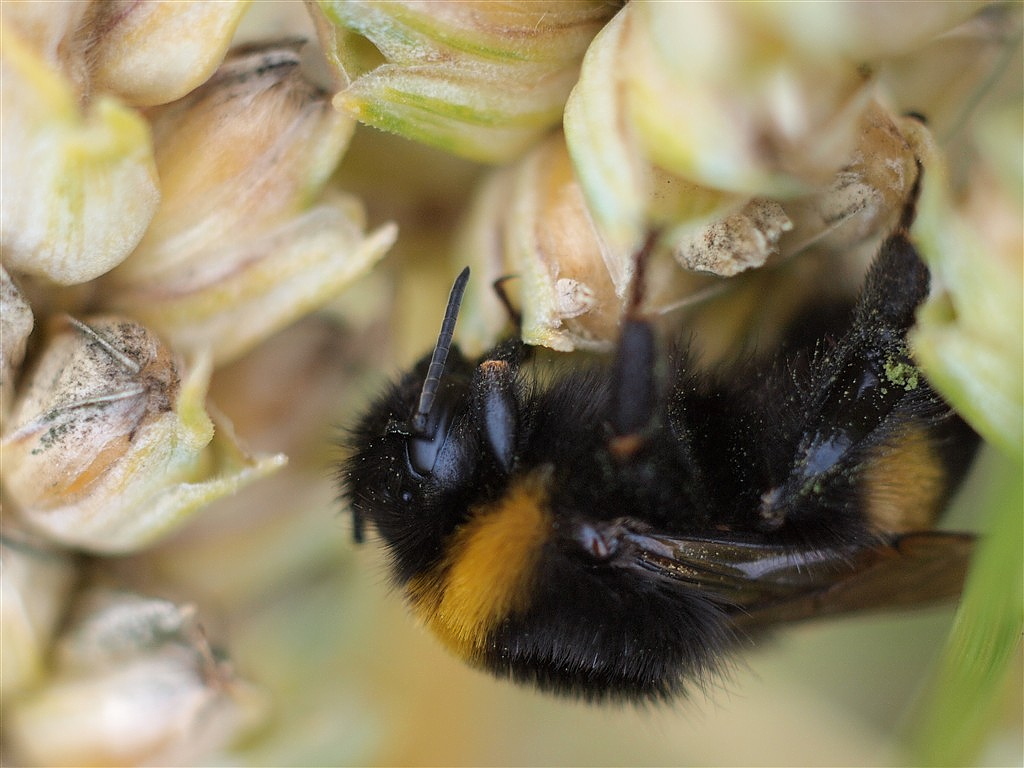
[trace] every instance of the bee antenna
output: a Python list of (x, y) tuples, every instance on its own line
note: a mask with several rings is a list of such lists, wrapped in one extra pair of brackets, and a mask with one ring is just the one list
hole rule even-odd
[(444, 369), (451, 344), (457, 318), (470, 273), (468, 265), (458, 276), (452, 286), (438, 339), (432, 354), (427, 373), (421, 392), (417, 408), (411, 422), (413, 432), (421, 433), (425, 431), (427, 422)]

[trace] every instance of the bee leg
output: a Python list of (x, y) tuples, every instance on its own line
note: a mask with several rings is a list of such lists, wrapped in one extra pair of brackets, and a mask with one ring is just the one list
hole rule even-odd
[(610, 427), (616, 439), (640, 435), (651, 422), (656, 411), (656, 384), (655, 375), (656, 353), (653, 329), (645, 320), (628, 319), (623, 322), (621, 335), (612, 370), (611, 410), (609, 416)]
[(522, 324), (522, 314), (514, 305), (506, 289), (505, 284), (509, 281), (517, 278), (519, 276), (512, 274), (508, 274), (495, 279), (492, 284), (492, 288), (516, 329), (517, 333), (521, 330)]
[(899, 429), (908, 430), (910, 414), (917, 412), (917, 416), (940, 409), (939, 402), (917, 391), (919, 375), (906, 345), (906, 333), (913, 323), (915, 310), (928, 293), (929, 272), (905, 235), (899, 232), (887, 238), (869, 271), (854, 310), (853, 323), (831, 348), (820, 349), (814, 359), (809, 390), (817, 393), (807, 406), (801, 435), (784, 479), (761, 494), (758, 510), (760, 530), (773, 531), (796, 520), (807, 520), (828, 499), (836, 500), (832, 521), (839, 526), (841, 508), (849, 520), (855, 519), (855, 509), (838, 501), (856, 494), (864, 457), (894, 429), (892, 425), (907, 424)]
[(516, 381), (520, 364), (528, 352), (528, 348), (519, 339), (514, 338), (500, 344), (483, 360), (476, 366), (471, 383), (472, 407), (479, 418), (487, 444), (499, 465), (506, 473), (512, 471), (518, 434), (518, 405)]
[[(941, 505), (944, 483), (935, 478), (950, 474), (943, 446), (951, 441), (961, 445), (971, 440), (950, 440), (959, 423), (949, 419), (949, 409), (923, 379), (911, 355), (905, 336), (914, 323), (915, 311), (928, 295), (930, 273), (907, 235), (920, 185), (920, 173), (896, 230), (883, 242), (855, 305), (851, 325), (834, 345), (816, 354), (809, 390), (817, 393), (806, 412), (803, 430), (786, 478), (761, 495), (759, 511), (761, 530), (774, 530), (800, 517), (807, 523), (823, 503), (831, 508), (832, 526), (855, 525), (861, 510), (843, 500), (876, 492), (875, 484), (894, 484), (894, 475), (883, 475), (884, 467), (895, 465), (897, 454), (902, 460), (903, 471), (921, 479), (915, 485), (917, 495), (906, 492), (877, 503), (879, 526), (902, 525), (912, 512), (933, 515)], [(885, 476), (885, 481), (864, 479)]]
[(916, 309), (927, 296), (930, 282), (929, 271), (905, 233), (899, 231), (884, 242), (866, 277), (863, 289), (855, 307), (853, 327), (859, 329), (881, 329), (903, 333), (913, 325)]
[(493, 281), (492, 288), (508, 315), (515, 328), (514, 336), (501, 342), (478, 363), (471, 383), (472, 407), (483, 427), (486, 442), (502, 470), (510, 473), (513, 464), (518, 433), (518, 404), (516, 388), (516, 380), (520, 366), (532, 353), (532, 348), (523, 343), (520, 337), (522, 322), (522, 314), (515, 306), (506, 289), (506, 283), (518, 277), (515, 273), (499, 277)]
[(653, 327), (641, 316), (644, 296), (646, 266), (658, 240), (659, 231), (652, 231), (635, 257), (635, 270), (628, 304), (612, 369), (609, 423), (613, 436), (610, 449), (619, 459), (626, 459), (643, 444), (642, 434), (653, 420), (657, 406), (657, 386), (655, 373), (657, 356)]
[(505, 287), (506, 283), (519, 277), (515, 274), (506, 274), (493, 281), (492, 288), (506, 312), (515, 329), (513, 336), (498, 345), (488, 353), (487, 360), (503, 360), (512, 363), (517, 371), (519, 365), (533, 355), (533, 347), (525, 344), (521, 341), (522, 319), (522, 313), (516, 307)]
[(901, 214), (897, 228), (883, 243), (865, 279), (864, 285), (854, 311), (854, 328), (882, 328), (903, 332), (913, 325), (916, 309), (928, 295), (930, 279), (929, 271), (909, 238), (909, 230), (914, 220), (923, 177), (923, 167), (918, 160), (917, 175)]

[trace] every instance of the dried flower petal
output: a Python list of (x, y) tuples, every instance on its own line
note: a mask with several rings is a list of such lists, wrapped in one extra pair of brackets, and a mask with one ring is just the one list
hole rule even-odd
[(139, 106), (163, 104), (183, 96), (204, 82), (222, 61), (242, 15), (250, 4), (250, 0), (224, 0), (183, 3), (172, 0), (159, 0), (142, 3), (131, 0), (106, 0), (93, 4), (87, 24), (79, 33), (88, 36), (88, 57), (94, 90), (116, 94), (128, 103)]
[(234, 53), (209, 82), (185, 99), (155, 111), (153, 121), (164, 200), (139, 249), (110, 277), (109, 306), (138, 317), (184, 352), (211, 352), (218, 364), (237, 355), (280, 328), (324, 303), (382, 256), (397, 235), (392, 225), (365, 235), (362, 208), (355, 200), (339, 194), (315, 202), (347, 145), (354, 123), (333, 110), (324, 93), (303, 78), (294, 45), (244, 49)]
[[(484, 162), (504, 162), (518, 155), (560, 120), (564, 103), (577, 75), (579, 62), (588, 43), (615, 9), (605, 2), (496, 2), (492, 0), (423, 3), (404, 0), (398, 2), (322, 0), (313, 7), (323, 47), (346, 87), (337, 95), (336, 104), (365, 123)], [(367, 38), (377, 50), (373, 52), (360, 36)]]
[(466, 302), (464, 328), (486, 334), (508, 322), (490, 290), (491, 283), (501, 275), (515, 274), (514, 289), (523, 297), (521, 334), (526, 342), (566, 350), (578, 345), (606, 343), (614, 334), (621, 303), (602, 260), (600, 243), (588, 216), (563, 143), (559, 135), (541, 145), (517, 165), (496, 173), (481, 191), (459, 248), (463, 258), (483, 268), (476, 271), (472, 292)]
[(779, 203), (763, 198), (755, 198), (739, 212), (728, 216), (694, 234), (675, 245), (674, 254), (681, 265), (688, 269), (707, 272), (723, 276), (731, 276), (747, 269), (761, 266), (770, 255), (778, 251), (778, 242), (782, 233), (793, 228), (793, 224)]
[(3, 157), (0, 181), (6, 192), (0, 200), (0, 236), (6, 268), (45, 277), (64, 285), (92, 280), (120, 263), (138, 243), (155, 210), (159, 195), (148, 127), (142, 118), (110, 97), (100, 96), (83, 113), (72, 85), (51, 67), (9, 28), (0, 29), (0, 85), (0, 153)]
[(224, 663), (216, 661), (194, 618), (194, 609), (126, 593), (103, 591), (86, 595), (79, 605), (85, 615), (69, 629), (61, 642), (54, 674), (44, 685), (5, 714), (5, 731), (19, 760), (41, 765), (95, 765), (192, 764), (224, 749), (266, 717), (267, 701), (258, 691), (236, 678)]
[(68, 327), (52, 339), (17, 402), (3, 444), (5, 458), (2, 469), (5, 486), (26, 521), (58, 542), (98, 552), (122, 552), (140, 548), (167, 533), (206, 503), (275, 468), (285, 460), (281, 456), (247, 457), (235, 443), (228, 425), (219, 425), (214, 441), (214, 426), (202, 405), (210, 368), (201, 364), (183, 381), (169, 351), (144, 327), (125, 319), (102, 317)]
[(874, 101), (868, 107), (860, 120), (856, 143), (849, 157), (830, 184), (808, 195), (783, 201), (783, 207), (794, 223), (794, 235), (784, 244), (783, 255), (793, 255), (812, 244), (819, 249), (841, 253), (852, 259), (861, 254), (865, 260), (873, 257), (880, 241), (894, 226), (918, 174), (915, 142), (909, 139), (924, 130), (917, 118), (897, 118)]

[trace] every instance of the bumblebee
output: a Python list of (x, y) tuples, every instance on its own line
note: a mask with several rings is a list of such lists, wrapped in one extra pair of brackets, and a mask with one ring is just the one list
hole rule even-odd
[(895, 232), (884, 241), (841, 333), (788, 346), (774, 359), (741, 362), (715, 373), (697, 372), (685, 347), (661, 351), (650, 323), (634, 311), (627, 314), (613, 358), (549, 370), (514, 336), (473, 361), (450, 344), (469, 268), (455, 280), (436, 348), (378, 398), (349, 436), (350, 455), (339, 471), (358, 541), (371, 522), (388, 550), (392, 574), (415, 614), (455, 655), (497, 676), (588, 699), (664, 700), (708, 679), (735, 650), (779, 623), (861, 609), (911, 605), (958, 595), (972, 547), (971, 535), (935, 531), (931, 527), (970, 463), (978, 439), (922, 377), (909, 354), (906, 335), (929, 288), (929, 273), (908, 237), (912, 203)]

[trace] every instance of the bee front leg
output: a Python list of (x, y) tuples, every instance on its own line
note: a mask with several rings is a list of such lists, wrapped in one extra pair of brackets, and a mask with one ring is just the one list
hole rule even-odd
[(518, 339), (514, 338), (500, 344), (477, 365), (470, 385), (473, 409), (482, 425), (486, 444), (504, 472), (511, 472), (514, 462), (520, 425), (519, 411), (520, 401), (517, 383), (520, 366), (529, 349)]
[(644, 432), (652, 425), (658, 406), (657, 396), (656, 363), (657, 356), (656, 343), (651, 325), (643, 320), (627, 319), (624, 323), (612, 371), (610, 412), (607, 417), (612, 434), (611, 452), (621, 458), (627, 458), (641, 445)]

